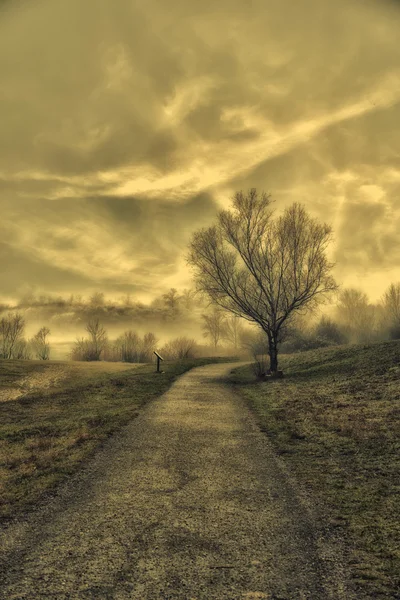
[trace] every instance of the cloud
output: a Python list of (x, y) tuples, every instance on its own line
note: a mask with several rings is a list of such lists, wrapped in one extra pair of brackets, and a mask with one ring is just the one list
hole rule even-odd
[[(179, 256), (185, 249), (190, 233), (199, 226), (209, 224), (215, 214), (215, 204), (209, 195), (203, 194), (193, 198), (183, 205), (177, 203), (158, 201), (149, 202), (143, 198), (119, 198), (109, 197), (78, 199), (70, 198), (55, 202), (26, 200), (23, 213), (8, 208), (8, 219), (3, 219), (0, 226), (0, 237), (6, 241), (3, 247), (4, 264), (11, 269), (18, 263), (17, 271), (24, 286), (38, 280), (47, 291), (64, 289), (70, 284), (75, 290), (78, 282), (84, 289), (96, 288), (109, 291), (121, 288), (135, 290), (147, 294), (162, 289), (159, 282), (175, 273)], [(37, 276), (47, 270), (51, 277)], [(10, 261), (6, 260), (6, 249), (10, 254)], [(11, 286), (16, 284), (13, 276)], [(37, 266), (32, 270), (32, 263)]]
[(195, 2), (149, 0), (141, 5), (127, 0), (56, 3), (48, 0), (3, 3), (0, 24), (0, 113), (0, 199), (3, 217), (0, 226), (4, 260), (15, 266), (11, 275), (2, 274), (8, 293), (25, 279), (49, 288), (106, 286), (110, 291), (130, 284), (147, 295), (173, 282), (186, 281), (188, 274), (181, 255), (193, 229), (211, 222), (219, 205), (225, 206), (235, 189), (257, 186), (272, 193), (279, 210), (294, 200), (303, 201), (312, 213), (334, 224), (337, 240), (333, 250), (344, 274), (395, 268), (397, 253), (399, 132), (395, 126), (400, 117), (400, 50), (398, 39), (400, 9), (394, 2), (305, 0), (298, 4), (287, 0), (230, 0)]

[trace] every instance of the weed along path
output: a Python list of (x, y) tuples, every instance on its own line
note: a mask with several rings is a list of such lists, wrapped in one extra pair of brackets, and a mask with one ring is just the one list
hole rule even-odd
[(62, 599), (213, 600), (259, 599), (282, 600), (348, 600), (354, 596), (348, 591), (339, 549), (325, 538), (304, 502), (298, 496), (263, 433), (259, 431), (245, 405), (223, 382), (223, 376), (233, 367), (227, 363), (195, 368), (178, 379), (167, 393), (146, 407), (140, 416), (107, 442), (102, 450), (51, 499), (21, 519), (10, 524), (0, 535), (0, 597), (8, 600), (45, 598)]

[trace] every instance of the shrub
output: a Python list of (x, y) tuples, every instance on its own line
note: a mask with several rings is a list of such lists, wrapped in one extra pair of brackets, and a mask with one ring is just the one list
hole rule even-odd
[(256, 330), (245, 330), (241, 332), (240, 339), (240, 343), (241, 347), (247, 350), (254, 360), (253, 367), (254, 372), (257, 377), (261, 377), (265, 376), (269, 368), (268, 345), (268, 340), (266, 334), (260, 329)]
[(304, 332), (297, 330), (290, 333), (290, 336), (281, 344), (281, 352), (286, 353), (293, 353), (316, 349), (332, 345), (332, 342), (322, 337), (317, 336), (312, 332)]
[(389, 327), (389, 339), (392, 340), (396, 340), (400, 339), (400, 324), (393, 324), (393, 325)]
[(94, 345), (90, 339), (81, 338), (76, 340), (70, 354), (70, 359), (77, 361), (92, 361), (99, 360), (99, 355), (97, 349)]
[(163, 357), (168, 360), (174, 360), (188, 358), (192, 358), (196, 357), (197, 353), (197, 344), (194, 339), (190, 339), (186, 337), (180, 337), (170, 341), (164, 345), (160, 352)]
[(315, 334), (316, 338), (324, 339), (333, 344), (343, 344), (348, 342), (347, 338), (336, 322), (331, 319), (327, 317), (323, 316), (317, 325), (315, 329)]

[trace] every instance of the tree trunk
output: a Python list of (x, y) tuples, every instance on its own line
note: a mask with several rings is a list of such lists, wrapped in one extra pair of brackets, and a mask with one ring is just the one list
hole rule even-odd
[(272, 373), (276, 373), (278, 369), (278, 354), (277, 339), (277, 335), (269, 334), (271, 335), (268, 335), (269, 346), (270, 368), (270, 372)]

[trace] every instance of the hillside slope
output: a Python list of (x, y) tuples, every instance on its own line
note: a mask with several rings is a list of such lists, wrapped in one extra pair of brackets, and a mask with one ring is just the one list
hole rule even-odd
[(281, 357), (280, 364), (285, 374), (285, 379), (268, 382), (256, 381), (250, 367), (236, 369), (231, 380), (237, 390), (245, 397), (256, 414), (260, 424), (307, 496), (315, 505), (331, 530), (335, 529), (347, 542), (349, 563), (361, 598), (400, 598), (400, 513), (399, 506), (400, 478), (400, 429), (399, 424), (400, 402), (400, 342), (387, 342), (365, 346), (344, 346), (317, 350)]

